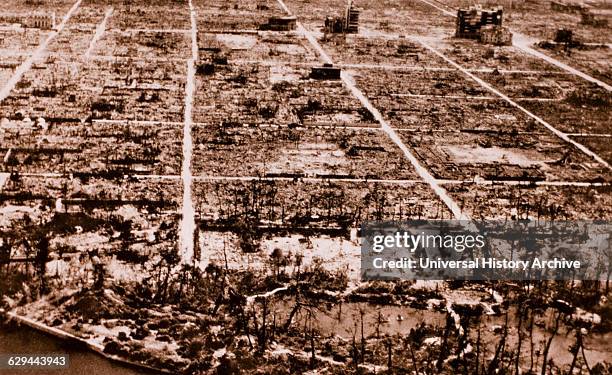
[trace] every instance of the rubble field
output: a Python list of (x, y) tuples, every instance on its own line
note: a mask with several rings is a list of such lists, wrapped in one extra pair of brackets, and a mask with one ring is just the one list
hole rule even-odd
[[(194, 130), (195, 160), (193, 167), (195, 174), (219, 176), (264, 176), (271, 175), (335, 177), (381, 179), (416, 179), (416, 175), (407, 161), (403, 160), (401, 151), (380, 132), (376, 130), (358, 130), (304, 128), (295, 129), (287, 128), (240, 128), (202, 127), (196, 126)], [(238, 152), (249, 161), (234, 159), (235, 152)]]
[[(494, 218), (505, 219), (515, 217), (549, 217), (553, 216), (561, 220), (573, 220), (604, 219), (610, 215), (610, 206), (605, 203), (610, 201), (610, 186), (600, 187), (567, 187), (545, 186), (531, 186), (527, 184), (514, 186), (493, 185), (489, 186), (476, 186), (469, 184), (463, 185), (450, 185), (446, 187), (451, 195), (461, 202), (465, 208), (472, 216), (483, 219)], [(490, 209), (494, 207), (505, 207), (503, 214)], [(485, 203), (489, 201), (489, 209), (481, 210)]]
[(528, 134), (522, 135), (509, 133), (495, 134), (452, 133), (452, 139), (448, 139), (448, 133), (438, 132), (431, 134), (412, 134), (401, 132), (400, 136), (415, 150), (415, 154), (423, 161), (438, 179), (457, 179), (461, 180), (472, 179), (478, 176), (487, 180), (512, 180), (525, 181), (534, 180), (557, 181), (609, 181), (609, 174), (606, 169), (595, 163), (576, 149), (568, 148), (555, 137), (548, 135), (538, 135)]
[[(135, 173), (169, 175), (177, 174), (180, 170), (181, 156), (180, 128), (173, 125), (133, 125), (129, 123), (102, 123), (96, 122), (92, 124), (74, 123), (56, 123), (39, 125), (30, 120), (29, 126), (25, 121), (6, 121), (0, 129), (0, 152), (11, 154), (1, 170), (7, 172), (30, 173), (106, 173), (129, 171)], [(158, 137), (169, 140), (160, 145), (153, 140)]]
[(248, 222), (255, 216), (271, 225), (275, 223), (295, 222), (297, 226), (307, 226), (310, 222), (317, 228), (351, 226), (363, 220), (389, 220), (437, 218), (450, 218), (450, 213), (446, 207), (434, 199), (427, 186), (419, 183), (365, 182), (335, 181), (331, 180), (320, 183), (312, 180), (279, 180), (223, 181), (196, 182), (194, 189), (196, 207), (202, 218), (208, 223), (218, 220), (221, 224), (229, 222), (235, 217)]

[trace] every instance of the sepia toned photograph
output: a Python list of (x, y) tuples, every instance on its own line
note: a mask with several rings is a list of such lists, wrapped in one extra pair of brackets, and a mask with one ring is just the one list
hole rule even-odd
[(251, 374), (550, 375), (612, 375), (612, 1), (601, 0), (0, 0), (0, 375), (118, 375), (147, 374), (225, 375)]

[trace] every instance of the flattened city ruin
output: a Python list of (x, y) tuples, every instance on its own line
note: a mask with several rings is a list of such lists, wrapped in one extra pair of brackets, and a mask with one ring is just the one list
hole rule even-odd
[(612, 372), (610, 269), (602, 280), (554, 282), (502, 281), (363, 281), (360, 276), (361, 225), (373, 221), (436, 220), (564, 221), (612, 219), (611, 6), (606, 1), (534, 0), (473, 2), (454, 0), (231, 0), (3, 0), (0, 34), (0, 336), (19, 324), (73, 339), (115, 361), (123, 361), (143, 370), (186, 374), (291, 373), (372, 374), (492, 374), (604, 374)]

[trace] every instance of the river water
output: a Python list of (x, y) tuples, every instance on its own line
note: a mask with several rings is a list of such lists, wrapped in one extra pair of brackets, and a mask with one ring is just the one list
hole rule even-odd
[[(404, 306), (375, 306), (365, 303), (348, 302), (343, 304), (341, 308), (336, 304), (327, 311), (317, 311), (314, 325), (323, 336), (337, 335), (347, 340), (352, 339), (353, 333), (358, 339), (361, 334), (360, 329), (360, 311), (365, 311), (364, 322), (364, 333), (366, 337), (375, 334), (378, 328), (380, 335), (389, 334), (408, 335), (411, 329), (423, 323), (431, 324), (440, 327), (444, 327), (447, 313), (435, 311), (418, 309)], [(584, 339), (585, 353), (590, 366), (603, 361), (612, 362), (612, 347), (609, 343), (612, 338), (612, 333), (601, 334), (597, 333), (589, 333)], [(568, 333), (564, 327), (553, 339), (549, 352), (549, 359), (553, 359), (557, 365), (569, 365), (573, 358), (572, 353), (568, 350), (575, 342), (575, 332)], [(482, 323), (482, 340), (489, 353), (493, 353), (500, 339), (500, 334), (492, 332), (492, 326), (500, 326), (504, 324), (505, 315), (495, 316), (482, 315), (481, 319)], [(517, 324), (516, 311), (513, 307), (509, 315), (511, 331), (507, 341), (510, 349), (516, 348), (517, 340), (516, 328)], [(534, 342), (537, 348), (543, 348), (544, 343), (550, 336), (550, 332), (542, 327), (534, 326)], [(522, 363), (528, 363), (529, 337), (525, 337), (522, 346)], [(280, 305), (278, 309), (284, 318), (293, 306), (293, 300)], [(307, 316), (303, 314), (294, 319), (293, 325), (302, 326), (308, 324)], [(377, 323), (378, 311), (385, 320), (383, 324)], [(474, 335), (477, 328), (471, 327)], [(527, 334), (525, 322), (523, 328)], [(552, 325), (549, 320), (548, 325)]]
[(37, 354), (59, 353), (68, 354), (70, 359), (70, 365), (68, 369), (58, 370), (16, 370), (12, 372), (7, 370), (0, 370), (1, 375), (41, 375), (45, 374), (80, 375), (122, 375), (155, 374), (144, 370), (130, 368), (111, 361), (96, 353), (59, 339), (39, 332), (26, 326), (10, 327), (0, 325), (0, 353), (11, 354), (39, 353)]
[[(45, 374), (90, 375), (116, 375), (156, 374), (153, 372), (131, 368), (111, 361), (96, 353), (59, 339), (39, 332), (26, 326), (15, 328), (0, 325), (0, 353), (12, 353), (16, 354), (33, 353), (43, 354), (54, 353), (68, 354), (70, 358), (70, 368), (65, 370), (46, 371), (36, 370), (0, 371), (1, 375), (41, 375)], [(377, 326), (374, 322), (375, 310), (366, 304), (346, 303), (341, 310), (336, 306), (326, 313), (317, 313), (317, 326), (324, 335), (337, 334), (349, 340), (356, 328), (356, 324), (359, 320), (359, 308), (365, 307), (368, 311), (364, 332), (366, 336), (373, 334)], [(405, 335), (413, 328), (422, 322), (443, 326), (445, 317), (443, 313), (413, 309), (408, 307), (385, 306), (378, 309), (383, 316), (390, 318), (386, 323), (380, 326), (380, 333), (400, 334)], [(589, 335), (585, 343), (587, 357), (591, 366), (600, 361), (610, 361), (612, 357), (612, 350), (608, 343), (612, 338), (612, 332), (605, 335), (595, 334)], [(553, 340), (550, 358), (554, 358), (557, 364), (570, 364), (572, 357), (568, 349), (574, 341), (573, 336), (562, 333)], [(503, 317), (483, 317), (486, 339), (492, 346), (488, 349), (493, 350), (499, 338), (494, 336), (486, 327), (495, 324), (502, 324)], [(549, 334), (536, 327), (537, 341), (545, 339)], [(290, 309), (290, 304), (284, 304), (278, 309), (287, 313)], [(303, 317), (296, 317), (294, 325), (304, 324)], [(511, 347), (515, 345), (514, 338), (509, 338)], [(523, 348), (529, 346), (528, 341)]]

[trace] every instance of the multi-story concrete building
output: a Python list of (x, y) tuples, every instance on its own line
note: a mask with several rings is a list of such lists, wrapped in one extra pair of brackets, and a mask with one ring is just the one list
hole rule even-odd
[(456, 31), (455, 36), (461, 38), (480, 39), (481, 28), (487, 25), (491, 25), (502, 26), (503, 9), (500, 6), (492, 9), (484, 9), (479, 6), (474, 6), (467, 9), (459, 9), (457, 13), (456, 26)]

